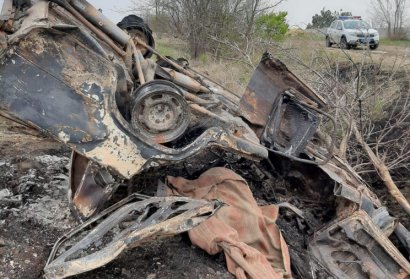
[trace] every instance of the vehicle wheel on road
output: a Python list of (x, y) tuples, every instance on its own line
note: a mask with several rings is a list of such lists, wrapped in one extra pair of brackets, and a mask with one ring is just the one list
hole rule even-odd
[(351, 47), (348, 43), (345, 37), (342, 37), (340, 43), (340, 48), (345, 49), (350, 49)]
[(329, 37), (327, 35), (326, 38), (326, 47), (332, 47), (333, 44), (331, 42)]
[(377, 44), (373, 45), (370, 45), (370, 49), (372, 50), (376, 50), (377, 49), (379, 45)]

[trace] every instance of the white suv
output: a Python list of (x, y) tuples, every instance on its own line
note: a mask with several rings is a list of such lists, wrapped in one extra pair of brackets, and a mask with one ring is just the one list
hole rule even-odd
[(338, 44), (341, 48), (345, 49), (349, 49), (356, 46), (361, 45), (369, 45), (370, 49), (376, 49), (379, 45), (379, 34), (377, 30), (371, 28), (371, 27), (367, 22), (362, 20), (361, 17), (352, 17), (339, 17), (339, 19), (335, 20), (328, 29), (326, 35), (326, 46), (330, 47), (334, 44)]

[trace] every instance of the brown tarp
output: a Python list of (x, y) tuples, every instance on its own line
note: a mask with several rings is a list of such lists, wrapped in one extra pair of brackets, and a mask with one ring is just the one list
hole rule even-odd
[(218, 199), (227, 204), (212, 217), (195, 228), (188, 232), (192, 242), (212, 255), (224, 251), (226, 258), (228, 270), (238, 278), (252, 278), (256, 279), (273, 278), (291, 278), (290, 263), (288, 248), (275, 222), (278, 214), (278, 208), (272, 205), (260, 207), (255, 200), (249, 187), (244, 179), (232, 171), (224, 168), (213, 168), (204, 173), (197, 180), (187, 180), (183, 178), (168, 177), (168, 195), (179, 195), (199, 199), (213, 200)]

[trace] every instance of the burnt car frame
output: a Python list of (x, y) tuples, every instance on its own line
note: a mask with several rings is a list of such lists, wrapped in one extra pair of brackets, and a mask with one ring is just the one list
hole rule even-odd
[[(314, 136), (317, 128), (324, 119), (335, 125), (335, 120), (328, 114), (325, 100), (299, 79), (281, 62), (266, 53), (255, 71), (243, 96), (231, 92), (209, 78), (191, 69), (185, 61), (165, 57), (156, 51), (147, 29), (133, 29), (133, 25), (115, 25), (85, 0), (21, 1), (4, 0), (0, 18), (0, 108), (1, 114), (32, 127), (61, 142), (73, 150), (70, 178), (70, 202), (76, 214), (85, 220), (97, 215), (106, 205), (121, 183), (132, 180), (143, 171), (182, 162), (201, 156), (213, 147), (255, 162), (276, 160), (276, 164), (288, 165), (281, 171), (291, 170), (304, 186), (319, 192), (325, 189), (332, 189), (332, 193), (324, 192), (334, 199), (334, 214), (330, 221), (314, 232), (306, 251), (327, 274), (336, 278), (407, 278), (410, 273), (410, 264), (388, 237), (395, 233), (408, 250), (409, 232), (391, 216), (352, 168), (332, 154), (333, 146), (321, 145)], [(159, 59), (155, 62), (150, 58), (151, 54)]]

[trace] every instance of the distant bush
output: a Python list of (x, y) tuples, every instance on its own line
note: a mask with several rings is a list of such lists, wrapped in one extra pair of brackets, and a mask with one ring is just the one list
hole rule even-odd
[(261, 38), (271, 40), (271, 39), (279, 41), (283, 40), (285, 36), (289, 29), (289, 26), (286, 20), (287, 12), (280, 12), (276, 13), (272, 12), (267, 14), (261, 15), (256, 21), (256, 29), (257, 33)]

